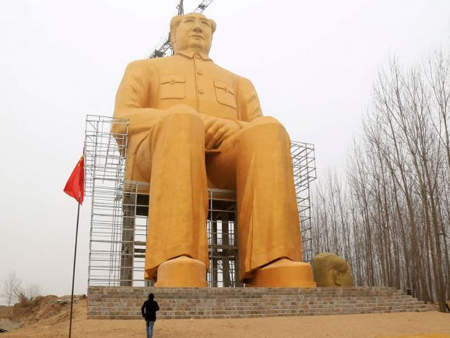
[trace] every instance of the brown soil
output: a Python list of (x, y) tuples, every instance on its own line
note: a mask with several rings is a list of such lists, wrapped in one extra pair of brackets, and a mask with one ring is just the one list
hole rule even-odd
[(8, 306), (0, 306), (0, 318), (9, 318), (12, 314), (12, 307)]
[[(166, 320), (157, 320), (155, 327), (155, 338), (184, 337), (203, 338), (212, 337), (249, 338), (296, 338), (300, 337), (311, 338), (395, 338), (400, 337), (419, 338), (450, 338), (450, 314), (435, 312), (403, 313), (325, 316), (283, 317), (243, 319)], [(68, 298), (63, 299), (52, 296), (36, 298), (33, 302), (13, 307), (13, 316), (9, 319), (0, 319), (0, 323), (8, 321), (22, 324), (21, 328), (10, 327), (11, 332), (1, 335), (1, 337), (68, 337), (70, 303)], [(141, 320), (87, 320), (87, 300), (82, 297), (77, 297), (77, 302), (74, 306), (74, 316), (72, 337), (77, 338), (85, 337), (106, 338), (145, 337), (145, 323)]]

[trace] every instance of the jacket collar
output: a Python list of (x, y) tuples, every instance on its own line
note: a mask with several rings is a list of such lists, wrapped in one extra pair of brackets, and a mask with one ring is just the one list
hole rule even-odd
[(180, 51), (175, 54), (177, 55), (181, 55), (188, 58), (192, 59), (196, 55), (200, 57), (203, 61), (212, 61), (212, 60), (207, 54), (199, 52), (189, 51)]

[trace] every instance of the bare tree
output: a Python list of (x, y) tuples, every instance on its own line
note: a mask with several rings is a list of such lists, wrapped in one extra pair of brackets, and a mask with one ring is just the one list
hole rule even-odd
[(321, 183), (315, 193), (313, 216), (313, 240), (315, 252), (332, 251), (345, 257), (352, 266), (356, 283), (360, 285), (386, 285), (408, 290), (424, 301), (439, 301), (441, 311), (446, 311), (446, 302), (450, 295), (450, 269), (448, 243), (450, 216), (450, 139), (449, 135), (450, 113), (450, 53), (439, 52), (424, 65), (405, 70), (395, 61), (380, 73), (373, 92), (374, 104), (363, 123), (363, 136), (357, 139), (348, 164), (346, 177), (329, 175), (327, 183)]
[(6, 300), (7, 305), (9, 306), (13, 304), (17, 299), (19, 295), (22, 291), (22, 284), (14, 272), (11, 272), (8, 277), (3, 283), (3, 291), (2, 295)]
[(39, 285), (35, 284), (29, 284), (24, 290), (23, 292), (25, 297), (30, 301), (41, 294), (41, 289)]

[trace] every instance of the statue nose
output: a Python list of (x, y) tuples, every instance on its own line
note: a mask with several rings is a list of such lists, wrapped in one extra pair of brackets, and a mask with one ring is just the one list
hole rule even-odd
[(194, 25), (193, 30), (196, 32), (202, 32), (202, 30), (201, 26), (198, 22)]

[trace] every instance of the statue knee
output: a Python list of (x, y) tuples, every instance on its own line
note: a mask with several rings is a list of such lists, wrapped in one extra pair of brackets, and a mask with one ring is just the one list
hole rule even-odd
[(264, 116), (256, 119), (251, 122), (242, 133), (239, 139), (238, 146), (241, 149), (247, 149), (254, 153), (260, 152), (265, 153), (269, 152), (276, 153), (286, 152), (289, 151), (290, 142), (289, 137), (284, 127), (279, 121), (272, 117)]
[(270, 116), (261, 116), (252, 121), (252, 125), (255, 127), (261, 127), (279, 130), (280, 132), (285, 133), (286, 133), (284, 126), (276, 119)]
[(280, 122), (275, 118), (271, 116), (261, 116), (253, 120), (255, 122), (258, 124), (271, 124), (278, 125), (282, 126)]
[(283, 125), (276, 119), (272, 117), (268, 116), (262, 116), (252, 121), (251, 124), (250, 129), (257, 129), (257, 132), (265, 135), (267, 141), (274, 137), (278, 138), (281, 136), (289, 140), (289, 137)]

